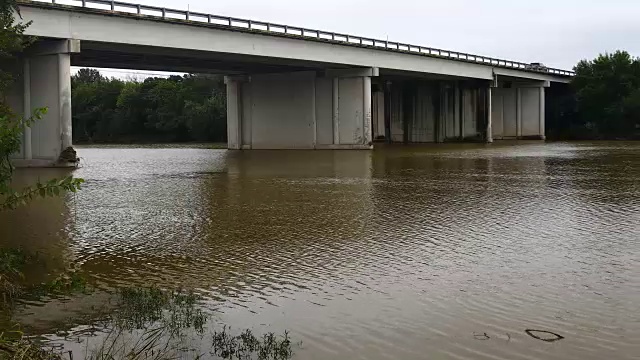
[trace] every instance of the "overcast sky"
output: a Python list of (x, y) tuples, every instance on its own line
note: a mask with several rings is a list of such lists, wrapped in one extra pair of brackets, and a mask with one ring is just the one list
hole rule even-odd
[(571, 69), (579, 59), (593, 57), (602, 52), (624, 49), (636, 56), (640, 55), (640, 0), (392, 0), (321, 0), (315, 1), (287, 0), (126, 0), (130, 2), (181, 9), (189, 8), (194, 11), (273, 22), (363, 36), (460, 51), (525, 62), (542, 62), (548, 66)]

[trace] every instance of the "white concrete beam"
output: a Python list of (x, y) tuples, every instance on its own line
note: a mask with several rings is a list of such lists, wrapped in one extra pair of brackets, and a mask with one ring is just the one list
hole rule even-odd
[(67, 54), (80, 53), (81, 49), (81, 45), (80, 40), (74, 39), (65, 39), (67, 40), (45, 41), (41, 41), (37, 42), (26, 50), (26, 56), (41, 56), (57, 54)]
[(344, 69), (325, 69), (325, 76), (334, 78), (347, 77), (375, 77), (379, 76), (379, 68), (373, 67), (375, 68), (368, 68), (360, 69), (362, 68)]
[(114, 44), (146, 46), (171, 49), (181, 49), (214, 53), (243, 55), (263, 59), (284, 59), (329, 64), (334, 64), (422, 73), (491, 80), (495, 70), (495, 74), (523, 78), (566, 82), (567, 78), (513, 69), (494, 68), (490, 65), (443, 58), (431, 57), (417, 54), (318, 41), (218, 28), (205, 25), (175, 23), (146, 18), (118, 16), (76, 11), (65, 9), (46, 9), (33, 6), (21, 6), (22, 15), (25, 20), (34, 22), (25, 32), (29, 35), (47, 37), (83, 40)]
[(546, 81), (550, 81), (564, 83), (569, 83), (572, 79), (568, 77), (553, 76), (555, 75), (542, 73), (523, 70), (512, 69), (504, 68), (494, 68), (493, 73), (498, 76), (506, 77), (510, 77), (524, 79)]

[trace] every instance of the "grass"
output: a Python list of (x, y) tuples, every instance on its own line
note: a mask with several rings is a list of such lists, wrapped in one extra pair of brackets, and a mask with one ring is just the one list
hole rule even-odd
[(29, 257), (25, 252), (19, 249), (0, 249), (0, 292), (2, 292), (2, 299), (0, 305), (1, 308), (5, 308), (9, 306), (18, 295), (22, 293), (22, 289), (18, 282), (23, 278), (22, 272), (28, 261)]
[(39, 284), (26, 286), (22, 284), (25, 280), (23, 272), (28, 266), (33, 266), (42, 260), (40, 254), (31, 254), (26, 252), (21, 249), (15, 249), (11, 248), (7, 249), (2, 248), (0, 251), (0, 291), (2, 294), (0, 301), (0, 310), (6, 310), (10, 308), (14, 305), (14, 300), (20, 297), (24, 298), (35, 299), (46, 296), (70, 294), (86, 290), (86, 279), (72, 269), (68, 269), (63, 273), (51, 281)]
[(63, 359), (61, 355), (45, 349), (40, 345), (21, 336), (17, 339), (8, 339), (4, 337), (4, 334), (0, 334), (0, 359), (5, 360), (61, 360)]
[(112, 316), (112, 321), (115, 326), (126, 330), (147, 329), (159, 324), (173, 335), (181, 335), (183, 329), (194, 329), (197, 333), (202, 334), (208, 317), (201, 309), (197, 308), (198, 296), (191, 292), (186, 292), (182, 290), (164, 291), (155, 287), (150, 288), (125, 288), (120, 290), (120, 298), (118, 308)]
[[(89, 360), (101, 360), (124, 359), (130, 360), (147, 359), (182, 359), (186, 357), (180, 352), (185, 349), (181, 342), (187, 334), (205, 339), (205, 326), (210, 317), (197, 307), (199, 298), (195, 293), (182, 290), (162, 290), (158, 288), (128, 288), (120, 290), (119, 305), (111, 320), (111, 329), (105, 341), (90, 353)], [(198, 353), (196, 349), (190, 350), (193, 359), (212, 358), (247, 360), (251, 359), (266, 360), (287, 360), (293, 356), (292, 345), (288, 332), (281, 336), (271, 333), (257, 337), (248, 329), (238, 335), (233, 335), (228, 326), (223, 326), (222, 331), (214, 331), (210, 336), (210, 349), (205, 353)]]
[(257, 337), (248, 329), (239, 335), (234, 336), (227, 332), (227, 328), (224, 326), (222, 331), (213, 333), (213, 342), (210, 354), (224, 359), (236, 359), (241, 360), (257, 358), (259, 360), (285, 360), (289, 359), (293, 356), (292, 345), (288, 332), (285, 331), (283, 336), (278, 337), (273, 333), (264, 334), (261, 338)]
[[(249, 328), (234, 336), (230, 327), (225, 326), (219, 331), (205, 333), (212, 316), (203, 311), (200, 305), (200, 297), (192, 291), (179, 290), (166, 290), (155, 287), (145, 288), (122, 288), (117, 291), (115, 310), (102, 317), (97, 327), (103, 330), (101, 337), (96, 345), (89, 348), (90, 338), (86, 338), (85, 360), (134, 360), (153, 359), (157, 360), (186, 359), (190, 357), (194, 359), (215, 358), (233, 360), (287, 360), (293, 357), (292, 342), (287, 331), (282, 336), (271, 332), (257, 337)], [(81, 275), (72, 270), (67, 271), (50, 282), (28, 287), (20, 285), (24, 279), (23, 270), (38, 260), (38, 256), (14, 249), (0, 249), (0, 290), (2, 294), (1, 310), (11, 314), (16, 299), (69, 294), (87, 291), (87, 283)], [(72, 354), (54, 350), (48, 350), (46, 346), (18, 331), (0, 333), (0, 360), (54, 360), (73, 359)], [(184, 343), (188, 340), (198, 340), (205, 345), (190, 350)], [(208, 349), (202, 354), (202, 348)]]

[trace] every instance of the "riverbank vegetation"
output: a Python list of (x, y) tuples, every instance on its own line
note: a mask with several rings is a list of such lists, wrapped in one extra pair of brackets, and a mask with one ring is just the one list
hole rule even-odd
[[(24, 276), (24, 270), (44, 261), (39, 254), (29, 254), (21, 250), (11, 249), (0, 249), (0, 350), (0, 359), (62, 360), (73, 359), (73, 355), (60, 348), (59, 343), (83, 341), (85, 350), (82, 358), (86, 360), (201, 359), (205, 358), (249, 360), (286, 360), (292, 358), (294, 345), (286, 331), (281, 336), (271, 332), (256, 336), (249, 328), (235, 335), (227, 325), (216, 326), (211, 313), (206, 312), (200, 296), (192, 291), (180, 289), (143, 288), (133, 287), (116, 289), (106, 295), (102, 293), (103, 304), (88, 318), (84, 318), (79, 331), (59, 331), (68, 336), (51, 341), (23, 333), (19, 323), (14, 323), (12, 319), (17, 306), (25, 306), (23, 299), (32, 303), (44, 297), (69, 299), (93, 295), (96, 290), (92, 290), (82, 276), (70, 268), (49, 281), (41, 284), (30, 284)], [(218, 330), (208, 330), (218, 326)]]
[(134, 79), (126, 80), (104, 77), (96, 69), (81, 69), (72, 78), (73, 143), (136, 143), (181, 142), (226, 142), (226, 89), (222, 77), (211, 75), (191, 75), (147, 78), (143, 82)]
[(569, 88), (559, 92), (554, 92), (549, 98), (549, 108), (547, 121), (550, 138), (561, 139), (640, 139), (640, 58), (636, 58), (624, 51), (617, 51), (610, 54), (603, 54), (592, 60), (582, 60), (574, 68), (576, 75), (572, 80)]

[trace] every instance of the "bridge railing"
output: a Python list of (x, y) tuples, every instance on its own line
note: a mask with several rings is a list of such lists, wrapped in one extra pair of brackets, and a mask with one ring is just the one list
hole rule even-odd
[[(551, 68), (536, 64), (531, 64), (448, 50), (364, 37), (267, 22), (215, 15), (211, 14), (181, 10), (109, 0), (37, 0), (33, 2), (68, 5), (114, 12), (124, 12), (147, 16), (151, 16), (166, 19), (190, 21), (253, 31), (258, 31), (308, 39), (313, 38), (338, 43), (418, 54), (428, 56), (482, 64), (499, 67), (564, 76), (575, 76), (573, 71)], [(18, 2), (27, 3), (32, 2), (23, 0)]]

